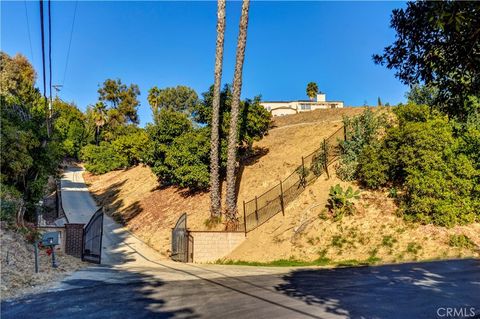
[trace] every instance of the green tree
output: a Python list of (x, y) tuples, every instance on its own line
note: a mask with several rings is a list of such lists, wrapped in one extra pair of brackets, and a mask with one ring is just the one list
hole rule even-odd
[(146, 153), (147, 162), (152, 169), (152, 170), (159, 178), (162, 184), (167, 185), (173, 184), (173, 176), (170, 170), (165, 163), (167, 151), (175, 139), (176, 138), (193, 130), (193, 126), (186, 114), (174, 111), (170, 109), (162, 109), (159, 113), (157, 122), (146, 127), (150, 142)]
[(377, 100), (377, 106), (382, 106), (383, 105), (380, 97), (378, 97)]
[(472, 222), (477, 219), (480, 206), (480, 173), (476, 159), (465, 145), (465, 139), (456, 132), (456, 123), (437, 111), (432, 112), (428, 106), (409, 104), (396, 107), (395, 112), (399, 124), (388, 129), (380, 144), (376, 144), (373, 149), (370, 145), (364, 149), (359, 160), (359, 181), (366, 186), (375, 188), (388, 185), (394, 185), (402, 190), (400, 199), (403, 212), (407, 219), (427, 223), (432, 223), (443, 226), (450, 226)]
[(438, 90), (434, 87), (423, 85), (414, 84), (411, 88), (410, 91), (406, 93), (406, 97), (409, 103), (420, 105), (425, 105), (434, 106), (438, 98)]
[[(15, 205), (21, 211), (27, 210), (27, 218), (33, 217), (34, 205), (42, 196), (49, 175), (55, 174), (57, 166), (63, 156), (61, 144), (56, 136), (47, 144), (46, 124), (45, 119), (48, 113), (43, 99), (38, 90), (34, 85), (36, 78), (36, 72), (26, 58), (20, 55), (12, 57), (0, 51), (0, 109), (1, 141), (0, 161), (1, 169), (0, 178), (2, 199), (15, 198), (21, 204)], [(10, 195), (2, 193), (7, 191)]]
[(93, 106), (87, 107), (86, 115), (87, 121), (87, 125), (94, 126), (94, 137), (95, 143), (98, 147), (101, 139), (102, 128), (106, 125), (108, 121), (107, 108), (103, 102), (98, 102)]
[(236, 59), (233, 86), (233, 94), (231, 112), (231, 118), (229, 132), (227, 155), (227, 191), (226, 195), (227, 215), (227, 228), (235, 228), (238, 223), (237, 210), (236, 178), (237, 158), (238, 124), (241, 91), (242, 85), (242, 75), (245, 53), (248, 22), (249, 0), (243, 0), (242, 5), (242, 9), (239, 28), (239, 33), (237, 42)]
[(86, 124), (86, 117), (74, 104), (65, 102), (57, 98), (53, 102), (53, 129), (55, 138), (62, 144), (66, 156), (78, 159), (80, 149), (92, 140), (92, 135)]
[(214, 93), (212, 109), (211, 137), (210, 142), (210, 198), (211, 202), (210, 209), (212, 217), (219, 217), (221, 214), (221, 196), (220, 173), (220, 105), (221, 83), (223, 59), (224, 39), (225, 34), (226, 14), (225, 10), (226, 2), (225, 0), (218, 0), (217, 9), (217, 34), (215, 60), (214, 79)]
[(307, 85), (306, 89), (306, 93), (308, 97), (312, 100), (314, 99), (319, 92), (318, 85), (314, 82), (309, 82)]
[(171, 183), (183, 187), (187, 187), (193, 191), (208, 189), (210, 176), (209, 171), (209, 161), (210, 145), (209, 137), (210, 133), (208, 128), (199, 128), (186, 133), (174, 139), (171, 145), (167, 150), (165, 158), (165, 163), (171, 177)]
[(85, 164), (85, 168), (90, 172), (94, 174), (101, 174), (121, 168), (125, 168), (128, 167), (128, 158), (123, 154), (119, 154), (112, 144), (108, 142), (102, 141), (99, 146), (90, 144), (82, 148), (80, 158)]
[(478, 96), (480, 91), (480, 65), (479, 61), (480, 43), (480, 3), (473, 1), (421, 1), (407, 3), (407, 8), (393, 10), (391, 25), (397, 32), (395, 42), (385, 48), (383, 53), (379, 55), (374, 55), (374, 61), (396, 71), (396, 76), (404, 83), (409, 85), (424, 84), (437, 90), (435, 104), (439, 108), (451, 116), (464, 120), (469, 112), (479, 112), (478, 108), (473, 111), (467, 101), (468, 96)]
[(194, 90), (186, 86), (169, 87), (162, 89), (160, 89), (155, 86), (149, 90), (148, 101), (151, 107), (153, 114), (154, 120), (157, 120), (159, 113), (162, 109), (168, 109), (180, 112), (190, 113), (191, 111), (198, 102), (198, 96)]
[(98, 90), (99, 96), (99, 102), (103, 102), (108, 110), (107, 112), (109, 120), (109, 125), (121, 125), (131, 123), (138, 124), (138, 120), (137, 109), (139, 105), (138, 96), (140, 93), (139, 87), (135, 84), (128, 86), (122, 83), (120, 79), (115, 80), (111, 79), (107, 79)]

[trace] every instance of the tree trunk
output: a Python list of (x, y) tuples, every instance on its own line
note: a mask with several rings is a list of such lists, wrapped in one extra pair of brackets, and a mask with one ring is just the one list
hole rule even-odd
[(231, 118), (229, 132), (228, 148), (227, 167), (227, 196), (226, 200), (227, 208), (227, 228), (233, 228), (238, 223), (237, 212), (237, 197), (235, 184), (236, 184), (237, 151), (238, 137), (238, 120), (242, 82), (242, 73), (245, 54), (246, 39), (247, 35), (248, 20), (249, 0), (243, 0), (242, 7), (242, 11), (239, 28), (239, 33), (237, 43), (236, 61), (233, 84), (233, 92), (231, 110)]
[(212, 217), (219, 217), (221, 214), (221, 194), (219, 170), (219, 122), (220, 100), (221, 81), (222, 75), (223, 54), (225, 29), (225, 12), (226, 0), (218, 0), (217, 19), (217, 28), (216, 51), (215, 59), (214, 82), (214, 92), (212, 113), (211, 136), (210, 168), (211, 206), (210, 208)]

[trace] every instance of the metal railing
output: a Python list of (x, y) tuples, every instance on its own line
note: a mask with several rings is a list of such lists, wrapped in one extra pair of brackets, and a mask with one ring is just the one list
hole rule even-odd
[(302, 157), (302, 163), (290, 175), (273, 187), (264, 193), (247, 202), (243, 201), (243, 218), (240, 218), (239, 225), (243, 226), (245, 233), (253, 230), (261, 225), (280, 212), (285, 215), (285, 207), (299, 196), (307, 186), (324, 173), (329, 177), (328, 166), (340, 156), (340, 142), (346, 140), (347, 135), (346, 128), (342, 126), (322, 142), (319, 148), (306, 156)]

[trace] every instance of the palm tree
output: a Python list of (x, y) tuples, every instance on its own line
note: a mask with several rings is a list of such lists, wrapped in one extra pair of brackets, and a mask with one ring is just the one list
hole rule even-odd
[(94, 122), (96, 130), (95, 131), (95, 140), (97, 147), (99, 144), (100, 129), (106, 124), (107, 120), (107, 114), (105, 105), (101, 102), (99, 102), (93, 107), (92, 112), (92, 118)]
[(238, 138), (238, 120), (240, 99), (242, 84), (242, 73), (245, 54), (245, 50), (247, 34), (249, 4), (249, 0), (243, 0), (242, 6), (242, 10), (239, 28), (239, 33), (237, 42), (236, 61), (234, 74), (230, 124), (229, 131), (227, 162), (227, 192), (226, 196), (227, 214), (227, 229), (237, 228), (236, 227), (238, 223), (237, 212), (236, 176), (237, 159), (236, 158)]
[(215, 60), (214, 83), (214, 89), (212, 113), (211, 134), (210, 168), (211, 206), (210, 208), (212, 217), (219, 217), (221, 214), (221, 194), (219, 170), (219, 121), (220, 99), (221, 81), (222, 73), (223, 57), (224, 41), (226, 18), (225, 10), (226, 2), (225, 0), (218, 0), (217, 17), (217, 30), (216, 49)]
[(308, 97), (312, 100), (315, 98), (318, 93), (318, 86), (315, 82), (311, 82), (307, 84), (306, 92)]

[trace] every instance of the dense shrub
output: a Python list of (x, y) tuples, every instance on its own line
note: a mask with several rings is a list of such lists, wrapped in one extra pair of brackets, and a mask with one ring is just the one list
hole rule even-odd
[(170, 169), (165, 163), (167, 151), (175, 139), (180, 136), (193, 130), (193, 126), (186, 114), (165, 108), (159, 112), (156, 120), (156, 124), (152, 124), (147, 126), (146, 130), (148, 134), (150, 142), (146, 151), (146, 162), (151, 168), (154, 174), (158, 176), (164, 186), (173, 184), (174, 177)]
[(111, 143), (105, 142), (101, 142), (99, 146), (94, 145), (90, 144), (81, 149), (81, 159), (85, 164), (86, 169), (91, 172), (95, 174), (102, 174), (116, 169), (128, 167), (128, 158), (125, 156), (117, 153)]
[[(204, 94), (201, 103), (192, 103), (188, 109), (191, 109), (190, 117), (185, 113), (187, 109), (182, 106), (187, 99), (177, 94), (179, 99), (170, 99), (169, 107), (162, 107), (156, 115), (154, 124), (147, 126), (147, 130), (150, 140), (149, 149), (146, 153), (147, 162), (159, 179), (162, 185), (176, 185), (194, 190), (206, 190), (209, 185), (210, 145), (211, 113), (212, 111), (213, 87)], [(253, 142), (262, 138), (268, 131), (270, 120), (270, 113), (261, 106), (259, 97), (252, 100), (241, 101), (239, 125), (239, 154), (244, 155), (251, 150)], [(226, 85), (221, 95), (220, 120), (220, 171), (223, 176), (225, 172), (227, 153), (227, 138), (229, 129), (231, 100), (231, 93), (230, 86)]]
[(14, 223), (16, 216), (16, 214), (22, 203), (21, 193), (13, 187), (8, 185), (0, 184), (0, 221), (5, 222), (8, 226)]
[(362, 151), (358, 161), (358, 179), (364, 185), (370, 188), (376, 188), (392, 184), (398, 185), (403, 191), (401, 198), (403, 212), (407, 219), (424, 223), (432, 223), (444, 226), (450, 226), (472, 222), (477, 218), (480, 210), (480, 171), (474, 154), (479, 154), (465, 146), (465, 137), (475, 140), (476, 132), (472, 125), (464, 136), (455, 129), (456, 123), (450, 120), (445, 116), (435, 111), (431, 111), (429, 107), (410, 104), (398, 106), (395, 110), (398, 120), (398, 125), (387, 130), (386, 136), (382, 139), (380, 143), (373, 146), (366, 146)]
[(357, 178), (358, 164), (359, 157), (361, 153), (366, 146), (374, 144), (378, 141), (378, 135), (380, 130), (388, 124), (385, 115), (375, 114), (371, 109), (367, 108), (361, 115), (351, 118), (345, 117), (343, 121), (347, 132), (347, 140), (341, 142), (341, 156), (339, 164), (336, 169), (337, 174), (342, 180), (350, 181)]
[(453, 234), (455, 235), (450, 235), (449, 240), (449, 245), (453, 247), (463, 248), (472, 249), (476, 246), (474, 242), (467, 236), (463, 234), (458, 234), (460, 235)]
[(133, 166), (146, 161), (146, 153), (149, 146), (149, 137), (147, 133), (144, 129), (137, 128), (135, 127), (134, 131), (126, 135), (121, 135), (111, 143), (114, 151), (120, 156), (126, 158), (129, 166)]
[(210, 137), (210, 133), (208, 129), (205, 128), (192, 131), (176, 138), (166, 152), (166, 157), (165, 162), (166, 166), (170, 172), (171, 178), (170, 183), (189, 188), (192, 190), (199, 190), (206, 189), (209, 184), (209, 175)]

